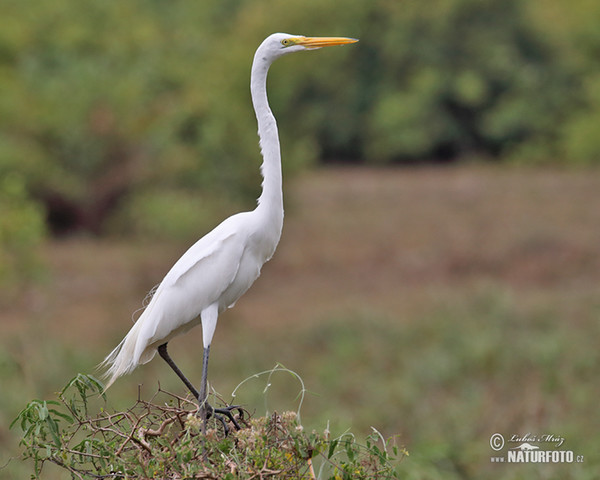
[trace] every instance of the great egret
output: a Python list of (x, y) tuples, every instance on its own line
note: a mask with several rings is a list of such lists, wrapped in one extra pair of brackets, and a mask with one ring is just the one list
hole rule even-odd
[[(122, 341), (106, 358), (101, 365), (106, 368), (107, 388), (119, 377), (150, 361), (158, 353), (171, 367), (198, 400), (206, 419), (213, 411), (207, 402), (207, 374), (210, 348), (219, 313), (234, 305), (259, 276), (261, 268), (273, 255), (280, 238), (284, 217), (280, 148), (276, 121), (269, 107), (266, 90), (267, 73), (272, 62), (285, 54), (329, 46), (355, 43), (356, 39), (337, 37), (309, 37), (277, 33), (266, 38), (256, 51), (251, 71), (251, 96), (258, 124), (258, 132), (263, 160), (261, 171), (263, 177), (262, 190), (255, 210), (239, 213), (228, 218), (194, 244), (175, 264), (161, 282), (143, 313)], [(171, 339), (188, 331), (201, 322), (204, 345), (201, 388), (199, 393), (173, 361), (167, 351), (167, 344)], [(237, 425), (229, 408), (214, 410), (227, 416)]]

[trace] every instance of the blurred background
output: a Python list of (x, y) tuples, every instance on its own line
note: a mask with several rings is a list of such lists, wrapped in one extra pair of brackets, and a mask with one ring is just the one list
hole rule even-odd
[[(19, 432), (7, 430), (12, 419), (31, 398), (51, 399), (78, 372), (90, 373), (131, 327), (132, 314), (184, 250), (228, 214), (253, 207), (260, 188), (259, 151), (249, 93), (249, 73), (254, 50), (270, 32), (357, 37), (360, 44), (283, 58), (270, 70), (269, 97), (279, 124), (285, 180), (286, 222), (279, 250), (253, 288), (220, 321), (211, 355), (210, 381), (226, 399), (242, 380), (279, 362), (300, 375), (309, 391), (301, 410), (305, 427), (368, 435), (371, 425), (409, 449), (402, 466), (406, 478), (435, 479), (501, 478), (590, 479), (600, 476), (598, 396), (600, 313), (600, 3), (594, 0), (441, 0), (417, 1), (364, 0), (283, 2), (230, 0), (101, 2), (61, 0), (51, 2), (3, 0), (0, 28), (0, 349), (0, 478), (28, 478), (31, 468), (17, 460)], [(552, 434), (566, 438), (561, 448), (585, 457), (578, 465), (500, 465), (491, 463), (490, 434)], [(125, 409), (135, 402), (139, 383), (148, 398), (161, 386), (182, 394), (184, 389), (165, 364), (156, 359), (110, 389), (108, 408)], [(249, 381), (235, 398), (256, 413), (297, 408), (300, 385), (288, 375), (276, 374), (266, 396), (263, 380)], [(200, 379), (200, 330), (178, 340), (172, 355), (190, 377)], [(65, 478), (49, 467), (42, 478)]]

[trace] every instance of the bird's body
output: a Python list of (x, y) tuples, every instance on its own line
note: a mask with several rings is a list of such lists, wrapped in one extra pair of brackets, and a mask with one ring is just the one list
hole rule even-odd
[[(258, 132), (263, 160), (261, 168), (263, 184), (257, 207), (253, 211), (239, 213), (228, 218), (194, 244), (174, 265), (161, 282), (143, 313), (122, 341), (102, 362), (107, 369), (107, 388), (120, 376), (151, 360), (158, 351), (192, 391), (201, 403), (206, 401), (206, 375), (209, 349), (219, 314), (234, 304), (258, 278), (263, 264), (273, 256), (280, 238), (283, 224), (283, 202), (280, 148), (276, 122), (267, 102), (266, 79), (270, 64), (278, 57), (291, 52), (347, 43), (352, 43), (357, 40), (341, 38), (314, 38), (284, 34), (272, 34), (260, 45), (255, 54), (251, 75), (251, 95), (258, 123)], [(204, 354), (202, 388), (200, 395), (173, 363), (166, 351), (166, 344), (173, 338), (202, 323)]]
[(203, 328), (203, 344), (210, 345), (218, 314), (235, 304), (258, 277), (262, 266), (273, 255), (281, 234), (281, 227), (266, 230), (257, 227), (256, 219), (262, 214), (256, 210), (237, 214), (227, 219), (193, 245), (174, 265), (161, 282), (147, 307), (122, 342), (106, 359), (112, 365), (107, 372), (110, 376), (107, 387), (118, 377), (151, 360), (157, 352), (157, 347), (182, 334), (202, 322)]

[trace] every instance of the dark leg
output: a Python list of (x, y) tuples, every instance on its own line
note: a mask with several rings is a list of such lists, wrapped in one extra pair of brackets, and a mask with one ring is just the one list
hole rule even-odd
[(243, 414), (242, 409), (238, 406), (229, 406), (227, 407), (214, 409), (207, 401), (207, 383), (208, 363), (210, 351), (210, 345), (204, 348), (203, 361), (201, 392), (198, 398), (201, 406), (204, 410), (205, 418), (208, 419), (213, 414), (222, 423), (227, 436), (228, 428), (226, 423), (223, 418), (223, 416), (227, 417), (233, 424), (236, 430), (240, 430), (240, 425), (234, 417), (232, 412), (236, 410)]
[[(201, 416), (204, 420), (202, 426), (202, 433), (205, 434), (206, 432), (206, 424), (208, 420), (213, 413), (213, 407), (208, 403), (207, 398), (207, 381), (208, 361), (210, 349), (210, 345), (204, 349), (203, 356), (203, 361), (202, 374), (200, 395), (197, 397), (200, 405)], [(225, 421), (222, 421), (224, 428), (226, 429)]]
[[(187, 387), (192, 394), (199, 402), (204, 419), (210, 418), (214, 413), (226, 416), (233, 424), (238, 431), (241, 428), (231, 412), (239, 409), (241, 415), (242, 411), (239, 406), (231, 406), (220, 409), (214, 409), (207, 401), (207, 382), (208, 362), (210, 350), (210, 346), (204, 349), (203, 360), (202, 377), (201, 392), (199, 393), (174, 362), (167, 351), (167, 343), (158, 346), (158, 353), (174, 371)], [(217, 415), (217, 417), (222, 423), (227, 434), (228, 429), (222, 416)], [(203, 427), (203, 433), (205, 433), (205, 424)]]
[(167, 343), (158, 346), (158, 352), (159, 354), (173, 370), (179, 377), (187, 387), (195, 398), (199, 400), (199, 396), (198, 392), (188, 379), (184, 375), (177, 365), (174, 362), (170, 356), (167, 351)]
[(210, 345), (204, 348), (203, 357), (203, 361), (202, 374), (200, 395), (197, 398), (201, 405), (205, 404), (207, 399), (207, 384), (208, 362), (210, 350)]

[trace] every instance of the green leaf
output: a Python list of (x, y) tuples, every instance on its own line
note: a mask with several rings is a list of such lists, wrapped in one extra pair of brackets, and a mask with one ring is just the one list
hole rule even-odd
[(356, 452), (354, 448), (354, 444), (350, 441), (347, 441), (345, 447), (346, 454), (350, 462), (354, 462), (354, 461), (356, 457)]
[(66, 420), (70, 423), (73, 423), (74, 421), (73, 417), (65, 413), (59, 411), (55, 409), (49, 409), (49, 412)]
[(56, 446), (60, 448), (62, 444), (59, 434), (59, 431), (57, 422), (50, 416), (46, 417), (46, 421), (48, 425), (50, 433)]
[(49, 414), (46, 401), (45, 401), (40, 404), (37, 405), (37, 409), (39, 418), (41, 421), (46, 420)]
[(339, 440), (337, 439), (335, 439), (330, 442), (330, 443), (327, 456), (328, 459), (331, 459), (334, 454), (336, 449), (339, 442)]

